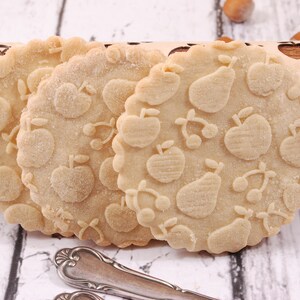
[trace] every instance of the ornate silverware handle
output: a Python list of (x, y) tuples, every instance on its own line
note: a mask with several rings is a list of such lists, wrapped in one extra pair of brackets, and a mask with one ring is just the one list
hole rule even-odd
[(162, 280), (137, 271), (132, 270), (118, 263), (96, 250), (86, 247), (78, 247), (71, 249), (62, 249), (55, 254), (55, 262), (59, 275), (65, 283), (76, 288), (108, 294), (134, 300), (212, 300), (214, 299), (195, 292), (182, 289), (177, 286)]
[(93, 300), (104, 300), (103, 298), (99, 296), (94, 294), (87, 291), (75, 291), (77, 292), (69, 293), (62, 293), (58, 295), (53, 299), (56, 300), (84, 300), (88, 299)]

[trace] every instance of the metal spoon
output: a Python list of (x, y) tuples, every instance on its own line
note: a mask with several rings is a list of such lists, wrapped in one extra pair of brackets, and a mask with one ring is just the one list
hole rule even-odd
[(96, 250), (86, 247), (77, 247), (72, 249), (68, 248), (62, 249), (55, 254), (55, 262), (59, 275), (64, 282), (73, 287), (94, 292), (98, 292), (135, 300), (217, 300), (207, 296), (181, 288), (165, 281), (128, 268), (118, 263)]

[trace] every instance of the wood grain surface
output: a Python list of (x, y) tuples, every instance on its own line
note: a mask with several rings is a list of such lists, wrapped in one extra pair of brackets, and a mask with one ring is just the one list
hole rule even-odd
[[(242, 24), (232, 24), (222, 13), (223, 0), (149, 0), (145, 1), (134, 0), (0, 0), (0, 41), (26, 42), (34, 38), (45, 38), (56, 33), (65, 37), (80, 36), (88, 40), (111, 41), (209, 41), (225, 35), (235, 39), (286, 41), (294, 34), (300, 30), (300, 0), (256, 0), (256, 7), (251, 19)], [(154, 242), (142, 249), (131, 247), (122, 251), (111, 246), (100, 250), (129, 267), (157, 276), (186, 288), (226, 300), (290, 300), (300, 300), (300, 218), (298, 213), (293, 223), (284, 227), (279, 235), (264, 241), (254, 248), (248, 248), (236, 254), (216, 256), (214, 257), (204, 253), (189, 253), (173, 250), (164, 244)], [(92, 244), (79, 242), (75, 239), (62, 239), (55, 237), (46, 237), (38, 233), (25, 233), (19, 226), (6, 225), (0, 214), (0, 299), (11, 300), (40, 300), (51, 299), (60, 292), (73, 290), (64, 285), (57, 277), (52, 260), (56, 251), (63, 247), (71, 247), (82, 244), (92, 246)], [(284, 51), (291, 53), (291, 46), (285, 47)], [(105, 295), (106, 300), (117, 299)], [(299, 60), (298, 49), (296, 55)]]

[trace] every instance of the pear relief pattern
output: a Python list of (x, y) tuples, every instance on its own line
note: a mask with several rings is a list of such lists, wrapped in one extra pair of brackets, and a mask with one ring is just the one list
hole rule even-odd
[(190, 217), (198, 219), (204, 218), (210, 215), (214, 210), (216, 206), (218, 197), (218, 193), (221, 185), (221, 178), (219, 175), (225, 165), (222, 162), (218, 163), (215, 161), (210, 159), (206, 159), (205, 163), (207, 167), (215, 170), (214, 173), (208, 172), (198, 180), (189, 183), (180, 189), (176, 196), (176, 200), (177, 206), (181, 212)]
[(195, 247), (197, 240), (195, 233), (186, 225), (178, 224), (178, 220), (177, 216), (172, 218), (168, 219), (163, 223), (156, 228), (151, 227), (151, 231), (154, 237), (159, 240), (166, 240), (172, 248), (177, 249), (186, 249), (189, 251), (193, 251)]
[[(207, 44), (191, 47), (187, 52), (171, 54), (166, 62), (153, 67), (149, 75), (137, 83), (134, 94), (126, 100), (125, 112), (118, 121), (119, 132), (114, 142), (115, 157), (112, 164), (119, 174), (118, 181), (120, 188), (126, 191), (126, 206), (136, 212), (138, 223), (150, 229), (155, 239), (167, 241), (171, 247), (178, 249), (183, 248), (189, 251), (206, 250), (213, 253), (236, 252), (249, 244), (253, 245), (265, 237), (270, 236), (278, 232), (281, 225), (290, 221), (291, 216), (300, 205), (300, 184), (291, 175), (290, 168), (281, 173), (281, 164), (279, 155), (289, 165), (300, 168), (300, 119), (296, 120), (289, 128), (292, 134), (282, 140), (278, 151), (275, 149), (279, 131), (277, 114), (282, 110), (283, 115), (290, 119), (290, 113), (282, 109), (284, 104), (293, 105), (290, 100), (297, 100), (300, 96), (300, 83), (298, 79), (289, 84), (287, 80), (289, 75), (284, 61), (267, 53), (263, 47), (251, 46), (236, 41), (231, 43), (219, 43)], [(205, 173), (198, 169), (199, 160), (204, 162)], [(137, 172), (133, 166), (136, 160), (140, 164)], [(292, 112), (296, 115), (298, 102)], [(274, 125), (274, 141), (271, 125)]]
[[(237, 126), (230, 128), (225, 135), (224, 142), (227, 149), (230, 153), (239, 158), (245, 160), (254, 160), (258, 158), (267, 152), (271, 144), (272, 134), (270, 125), (266, 119), (262, 116), (258, 114), (252, 114), (253, 110), (253, 107), (246, 107), (232, 117)], [(245, 119), (243, 123), (240, 119)]]
[(250, 233), (252, 227), (249, 218), (253, 215), (253, 211), (240, 206), (235, 206), (234, 209), (237, 214), (241, 216), (236, 219), (231, 223), (212, 232), (209, 236), (207, 241), (209, 250), (214, 253), (218, 254), (226, 251), (233, 252), (238, 251), (246, 246)]
[(192, 105), (196, 108), (204, 112), (209, 113), (215, 113), (221, 110), (225, 107), (228, 102), (230, 95), (231, 90), (235, 79), (235, 72), (233, 67), (237, 60), (237, 57), (231, 57), (223, 55), (219, 55), (218, 60), (223, 63), (230, 64), (226, 67), (222, 66), (213, 73), (206, 76), (200, 78), (192, 83), (189, 89), (189, 99)]

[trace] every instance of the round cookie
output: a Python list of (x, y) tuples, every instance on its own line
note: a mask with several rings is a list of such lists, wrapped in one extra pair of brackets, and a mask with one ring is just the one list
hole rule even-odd
[(19, 150), (17, 160), (23, 171), (23, 178), (30, 190), (32, 199), (42, 207), (42, 213), (46, 218), (54, 220), (61, 231), (72, 232), (81, 239), (92, 239), (98, 244), (104, 246), (112, 243), (120, 247), (125, 247), (131, 244), (140, 245), (146, 245), (152, 237), (150, 230), (138, 225), (135, 213), (126, 206), (124, 194), (117, 187), (117, 175), (112, 167), (113, 153), (111, 142), (116, 133), (116, 119), (123, 110), (125, 100), (133, 93), (137, 81), (148, 75), (152, 66), (163, 60), (163, 55), (158, 51), (146, 51), (138, 46), (113, 45), (105, 49), (94, 49), (84, 56), (74, 58), (67, 63), (58, 67), (53, 71), (52, 76), (41, 84), (36, 95), (30, 96), (28, 105), (21, 118), (21, 127), (17, 140)]
[(126, 205), (136, 212), (139, 223), (150, 229), (156, 239), (167, 241), (171, 247), (196, 251), (205, 250), (212, 253), (235, 252), (248, 245), (255, 245), (265, 237), (278, 233), (281, 225), (291, 221), (294, 213), (300, 206), (299, 162), (300, 156), (299, 132), (300, 118), (300, 102), (292, 101), (299, 87), (299, 81), (295, 75), (300, 63), (285, 56), (274, 47), (247, 46), (243, 43), (235, 41), (229, 43), (217, 42), (192, 47), (186, 52), (171, 54), (164, 63), (153, 66), (149, 75), (138, 83), (134, 93), (125, 103), (126, 112), (117, 121), (118, 134), (113, 141), (113, 148), (116, 154), (113, 163), (114, 168), (118, 173), (118, 187), (126, 193)]
[[(4, 216), (7, 222), (12, 223), (21, 224), (25, 229), (30, 231), (37, 230), (50, 234), (60, 231), (53, 222), (44, 218), (39, 207), (30, 199), (29, 190), (21, 183), (21, 171), (16, 162), (17, 151), (16, 138), (19, 128), (19, 121), (21, 113), (26, 105), (29, 95), (36, 93), (40, 81), (50, 76), (55, 66), (67, 61), (73, 56), (87, 53), (91, 48), (98, 47), (104, 47), (102, 44), (94, 42), (88, 43), (79, 38), (74, 38), (65, 40), (58, 37), (51, 37), (45, 41), (34, 40), (25, 45), (15, 45), (3, 53), (4, 55), (0, 56), (0, 179), (0, 211), (4, 212)], [(66, 231), (65, 235), (70, 235)]]

